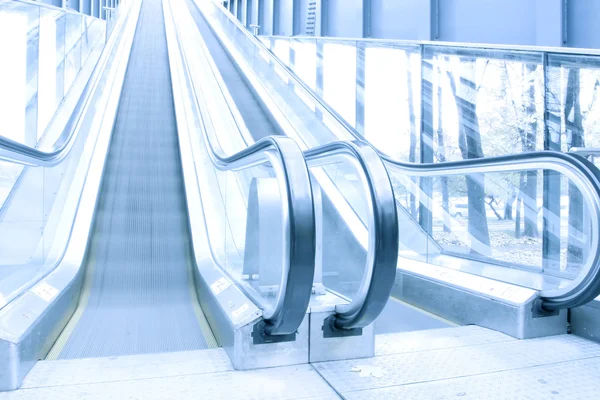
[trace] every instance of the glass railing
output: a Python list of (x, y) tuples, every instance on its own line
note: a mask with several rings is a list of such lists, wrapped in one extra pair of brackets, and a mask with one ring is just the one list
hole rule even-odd
[[(56, 160), (21, 161), (21, 156), (12, 157), (3, 146), (0, 152), (0, 187), (0, 308), (6, 304), (55, 268), (65, 251), (86, 173), (91, 159), (104, 109), (107, 105), (107, 74), (104, 68), (115, 67), (114, 58), (103, 52), (106, 42), (104, 21), (61, 9), (17, 1), (0, 3), (0, 34), (13, 40), (0, 40), (0, 133), (4, 144), (42, 154), (51, 154), (56, 149), (65, 147), (65, 140), (73, 139)], [(53, 126), (53, 120), (68, 99), (69, 91), (77, 80), (84, 86), (82, 97), (70, 99), (69, 115), (61, 115), (62, 126)], [(114, 48), (123, 51), (122, 39), (115, 40)], [(87, 112), (92, 104), (96, 112)]]
[[(388, 156), (396, 160), (423, 163), (439, 163), (544, 150), (569, 152), (573, 148), (600, 147), (595, 130), (600, 120), (596, 111), (600, 86), (600, 54), (579, 54), (573, 49), (530, 48), (510, 49), (503, 47), (476, 46), (376, 40), (350, 40), (330, 38), (301, 38), (261, 37), (262, 42), (311, 89), (331, 107), (346, 124)], [(582, 263), (585, 211), (579, 190), (563, 176), (554, 175), (549, 171), (537, 170), (486, 181), (483, 218), (476, 223), (481, 231), (488, 231), (496, 245), (504, 247), (507, 254), (492, 258), (501, 264), (520, 267), (527, 266), (551, 274), (567, 275)], [(464, 218), (472, 206), (465, 190), (466, 179), (444, 178), (430, 183), (428, 197), (440, 199), (450, 218)], [(436, 239), (442, 252), (465, 255), (475, 250), (435, 231), (435, 218), (420, 214), (420, 202), (394, 178), (402, 205)], [(543, 218), (543, 204), (555, 204), (546, 229)]]
[(572, 147), (600, 147), (600, 140), (594, 135), (596, 126), (600, 123), (598, 95), (600, 88), (600, 53), (590, 55), (576, 49), (530, 47), (510, 50), (507, 46), (441, 44), (384, 40), (293, 37), (262, 37), (261, 42), (356, 130), (382, 151), (398, 159), (414, 162), (432, 162), (455, 161), (465, 158), (460, 146), (464, 133), (458, 128), (472, 111), (472, 127), (481, 145), (480, 158), (540, 150), (568, 150)]
[[(400, 255), (530, 287), (559, 293), (573, 287), (596, 264), (593, 240), (598, 233), (582, 222), (593, 218), (594, 194), (583, 200), (582, 190), (594, 190), (590, 179), (565, 175), (559, 155), (550, 155), (545, 167), (525, 167), (526, 156), (497, 173), (481, 171), (474, 175), (444, 171), (440, 163), (540, 150), (544, 140), (543, 107), (538, 104), (550, 95), (544, 92), (544, 70), (534, 64), (544, 58), (529, 51), (515, 52), (501, 50), (469, 49), (374, 42), (321, 39), (260, 38), (271, 47), (272, 55), (216, 3), (198, 2), (213, 28), (254, 86), (268, 96), (285, 117), (285, 121), (308, 147), (350, 137), (365, 138), (387, 156), (390, 175), (395, 188), (401, 222)], [(397, 165), (395, 161), (430, 164), (439, 176), (412, 174), (410, 164)], [(488, 150), (483, 143), (483, 137), (493, 137), (496, 144)], [(484, 121), (478, 117), (484, 110), (495, 117)], [(506, 77), (500, 84), (494, 76), (499, 70)], [(505, 107), (514, 112), (509, 115), (498, 114)], [(349, 197), (351, 205), (359, 196)], [(571, 157), (567, 163), (578, 164)], [(579, 108), (572, 106), (571, 115)]]
[[(0, 135), (17, 142), (33, 147), (51, 147), (58, 137), (45, 137), (49, 124), (82, 68), (91, 56), (90, 64), (96, 63), (100, 52), (91, 52), (97, 45), (103, 46), (105, 39), (105, 22), (96, 18), (64, 10), (16, 1), (0, 2), (0, 35), (3, 39), (0, 43), (0, 56), (3, 60), (0, 64)], [(22, 165), (0, 162), (0, 209), (5, 202), (22, 171)]]

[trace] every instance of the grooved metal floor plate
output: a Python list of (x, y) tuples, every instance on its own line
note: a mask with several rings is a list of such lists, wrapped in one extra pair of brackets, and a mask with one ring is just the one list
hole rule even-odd
[(468, 400), (479, 400), (484, 399), (497, 400), (504, 399), (509, 400), (522, 399), (556, 400), (561, 399), (576, 400), (595, 400), (599, 398), (600, 388), (600, 359), (594, 358), (545, 366), (514, 370), (492, 374), (464, 377), (434, 382), (425, 382), (402, 386), (397, 386), (381, 389), (344, 393), (344, 398), (349, 400), (380, 399), (424, 400), (431, 399), (442, 400), (447, 399)]
[(160, 353), (129, 356), (92, 358), (68, 360), (42, 361), (38, 362), (27, 376), (23, 383), (22, 388), (27, 389), (43, 387), (50, 387), (130, 380), (135, 379), (142, 379), (232, 371), (233, 367), (228, 356), (222, 348), (182, 352)]
[(200, 323), (203, 319), (193, 287), (192, 262), (177, 133), (161, 0), (143, 0), (123, 88), (104, 175), (91, 243), (85, 282), (78, 311), (57, 342), (48, 358), (70, 359), (203, 349), (209, 347), (204, 334), (211, 335)]
[(600, 344), (570, 335), (563, 335), (529, 340), (517, 340), (442, 349), (420, 351), (409, 353), (380, 356), (370, 359), (337, 361), (314, 364), (318, 372), (339, 392), (345, 394), (351, 392), (397, 386), (410, 385), (417, 383), (445, 380), (462, 377), (487, 374), (546, 365), (549, 366), (571, 361), (596, 357), (600, 357)]
[(488, 329), (473, 325), (453, 328), (447, 328), (408, 332), (402, 333), (382, 334), (376, 336), (375, 354), (378, 356), (441, 349), (470, 346), (489, 343), (512, 341), (516, 341), (516, 339), (502, 333)]
[(42, 400), (49, 399), (82, 399), (89, 400), (113, 398), (118, 399), (162, 400), (167, 399), (229, 399), (233, 400), (258, 399), (290, 399), (331, 400), (339, 398), (335, 393), (310, 365), (293, 366), (247, 371), (232, 371), (203, 374), (184, 375), (145, 379), (136, 379), (88, 384), (75, 384), (59, 386), (24, 389), (10, 393), (0, 393), (0, 398), (13, 400), (30, 399)]

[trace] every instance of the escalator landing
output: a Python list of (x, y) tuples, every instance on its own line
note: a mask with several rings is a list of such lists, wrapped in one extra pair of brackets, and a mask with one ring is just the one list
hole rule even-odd
[(435, 399), (596, 399), (600, 386), (600, 344), (572, 335), (564, 335), (524, 340), (517, 340), (498, 332), (475, 326), (466, 326), (422, 331), (377, 335), (376, 356), (370, 359), (358, 359), (244, 371), (234, 371), (224, 349), (214, 349), (160, 354), (38, 362), (25, 380), (21, 389), (10, 393), (0, 393), (0, 399), (43, 399), (50, 398), (73, 399), (101, 399), (108, 398), (153, 399), (175, 398), (180, 399), (339, 399)]

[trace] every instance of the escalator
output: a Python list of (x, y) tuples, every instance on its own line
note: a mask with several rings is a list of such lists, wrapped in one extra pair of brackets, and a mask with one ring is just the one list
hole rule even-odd
[[(0, 390), (16, 390), (36, 361), (85, 360), (214, 349), (217, 359), (228, 354), (231, 368), (243, 370), (374, 355), (372, 322), (378, 317), (387, 302), (396, 274), (397, 220), (392, 188), (381, 160), (369, 145), (337, 141), (303, 153), (294, 140), (281, 134), (265, 112), (250, 104), (247, 113), (254, 113), (256, 141), (242, 143), (236, 121), (222, 94), (197, 91), (172, 14), (176, 9), (168, 1), (143, 0), (125, 8), (88, 80), (81, 82), (81, 94), (58, 112), (68, 115), (66, 126), (59, 126), (58, 141), (37, 149), (0, 136), (0, 165), (20, 166), (22, 172), (0, 217), (2, 233), (15, 238), (2, 244), (0, 310)], [(346, 232), (333, 206), (316, 216), (322, 205), (313, 197), (321, 195), (320, 169), (346, 161), (355, 168), (353, 177), (364, 185), (362, 210), (370, 228), (361, 239)], [(338, 258), (334, 271), (323, 269), (325, 249)], [(359, 240), (367, 241), (370, 251), (350, 252)], [(260, 126), (267, 126), (266, 134), (259, 133)], [(322, 290), (325, 283), (337, 290)]]
[[(556, 260), (542, 257), (528, 259), (508, 249), (498, 248), (485, 242), (486, 235), (481, 224), (452, 223), (456, 219), (438, 199), (433, 197), (432, 188), (439, 192), (443, 182), (465, 180), (469, 190), (479, 190), (477, 196), (483, 199), (489, 195), (478, 182), (488, 181), (487, 187), (506, 192), (520, 174), (555, 174), (555, 183), (574, 185), (584, 194), (584, 213), (591, 222), (578, 234), (596, 237), (599, 188), (598, 170), (589, 162), (573, 155), (548, 152), (532, 153), (432, 165), (401, 162), (379, 151), (395, 187), (401, 231), (400, 239), (399, 268), (402, 277), (398, 283), (397, 295), (414, 304), (422, 303), (428, 309), (462, 323), (483, 324), (521, 338), (541, 332), (560, 332), (566, 329), (566, 309), (584, 304), (597, 296), (600, 291), (598, 276), (597, 242), (589, 240), (583, 250), (584, 258), (576, 267), (568, 266), (555, 255)], [(188, 4), (213, 63), (214, 75), (222, 78), (222, 84), (240, 110), (241, 118), (251, 131), (251, 117), (266, 109), (285, 134), (294, 138), (306, 149), (336, 140), (353, 140), (364, 142), (363, 138), (263, 44), (260, 39), (251, 34), (221, 6), (211, 2), (199, 2), (191, 0)], [(548, 240), (560, 241), (560, 214), (555, 203), (543, 205), (546, 228), (555, 230)], [(505, 303), (507, 307), (478, 314), (475, 299), (465, 300), (474, 293), (489, 300), (488, 304)], [(533, 323), (509, 322), (496, 318), (493, 322), (486, 315), (517, 312), (534, 319)], [(348, 182), (336, 182), (337, 187), (353, 205), (360, 220), (365, 221), (354, 201), (357, 196)], [(418, 222), (405, 201), (410, 196), (417, 200)], [(470, 219), (485, 218), (485, 211), (469, 206)], [(336, 215), (329, 203), (324, 195), (324, 216)], [(528, 328), (541, 322), (552, 326), (528, 332)], [(456, 301), (473, 302), (470, 306), (452, 306)], [(555, 317), (562, 320), (554, 325), (549, 322), (552, 318), (540, 317)], [(254, 102), (249, 101), (248, 91), (255, 96)], [(538, 251), (542, 254), (544, 244), (540, 243)], [(440, 282), (438, 286), (428, 284), (434, 281)], [(344, 217), (341, 227), (349, 221)], [(561, 267), (546, 267), (555, 263)], [(448, 243), (455, 247), (450, 252)], [(454, 291), (447, 288), (457, 286)]]
[(141, 8), (106, 162), (86, 264), (83, 288), (77, 310), (48, 355), (47, 359), (65, 359), (114, 356), (205, 349), (218, 346), (195, 295), (192, 269), (194, 260), (189, 234), (187, 209), (182, 175), (161, 1), (144, 0)]
[[(435, 166), (414, 166), (384, 157), (362, 140), (338, 142), (346, 133), (322, 105), (291, 97), (275, 106), (288, 110), (286, 121), (241, 71), (192, 0), (184, 7), (175, 0), (142, 0), (135, 18), (130, 16), (131, 36), (117, 25), (116, 34), (131, 39), (131, 53), (107, 62), (106, 75), (123, 64), (123, 85), (101, 77), (118, 103), (114, 112), (92, 99), (73, 115), (73, 133), (64, 135), (50, 154), (0, 138), (0, 160), (24, 167), (14, 199), (41, 198), (41, 211), (15, 217), (13, 200), (0, 215), (0, 227), (32, 242), (32, 255), (16, 249), (9, 265), (3, 257), (1, 267), (11, 271), (42, 266), (23, 289), (16, 288), (4, 304), (0, 291), (0, 390), (17, 389), (30, 369), (35, 369), (15, 398), (79, 398), (83, 397), (184, 398), (201, 395), (223, 398), (361, 398), (436, 395), (483, 397), (493, 387), (495, 395), (507, 389), (490, 385), (520, 380), (514, 392), (521, 396), (523, 386), (548, 395), (555, 384), (545, 380), (572, 359), (586, 362), (600, 350), (566, 335), (523, 342), (478, 326), (436, 330), (452, 323), (406, 303), (388, 300), (392, 288), (418, 277), (431, 280), (426, 263), (412, 264), (402, 258), (404, 251), (435, 253), (440, 247), (401, 206), (399, 186), (419, 195), (424, 210), (433, 202), (414, 181), (446, 177), (514, 173), (532, 169), (557, 170), (579, 185), (590, 214), (600, 216), (600, 184), (589, 164), (576, 158), (541, 153), (529, 159), (508, 157)], [(555, 313), (562, 307), (582, 302), (598, 291), (597, 243), (580, 275), (545, 291), (533, 312), (562, 326)], [(416, 296), (459, 308), (443, 289), (417, 292)], [(477, 294), (462, 303), (466, 313), (492, 312)], [(42, 235), (25, 237), (19, 229), (32, 222), (34, 214), (42, 214)], [(109, 128), (87, 136), (78, 131), (102, 124), (86, 123), (86, 114), (100, 116)], [(189, 29), (185, 15), (207, 42), (212, 59), (193, 51), (203, 47)], [(284, 73), (284, 80), (271, 87), (296, 92), (302, 89)], [(472, 379), (478, 379), (488, 374), (480, 392), (472, 392)], [(452, 377), (462, 381), (461, 385), (439, 384)], [(243, 53), (261, 55), (240, 41)], [(592, 220), (591, 233), (597, 238), (600, 227)], [(377, 319), (376, 333), (395, 333), (374, 338), (373, 323)], [(560, 380), (561, 394), (572, 393)], [(76, 176), (57, 184), (56, 178)], [(82, 154), (93, 153), (88, 164)], [(507, 371), (514, 376), (496, 379)]]
[[(165, 5), (161, 0), (144, 0), (125, 7), (101, 56), (76, 102), (64, 111), (70, 115), (55, 144), (41, 150), (0, 136), (0, 166), (20, 166), (21, 174), (0, 214), (0, 229), (5, 237), (14, 237), (1, 243), (0, 308), (0, 391), (17, 389), (37, 360), (75, 360), (191, 351), (216, 348), (215, 358), (231, 357), (231, 368), (246, 369), (308, 362), (308, 304), (311, 298), (316, 246), (313, 200), (308, 171), (302, 152), (290, 138), (269, 138), (225, 155), (208, 124), (189, 131), (187, 117), (196, 122), (210, 115), (200, 115), (187, 106), (178, 55), (168, 50)], [(259, 225), (251, 204), (263, 202), (260, 194), (253, 196), (252, 185), (264, 177), (275, 193), (267, 210), (272, 221), (269, 232)], [(258, 246), (245, 246), (244, 238), (253, 234), (266, 235), (272, 253), (280, 255), (265, 269), (264, 254), (257, 254)], [(241, 273), (257, 265), (248, 277)], [(318, 157), (327, 157), (327, 149)]]
[[(247, 131), (249, 137), (242, 135), (246, 140), (246, 145), (259, 140), (266, 135), (286, 135), (285, 131), (253, 88), (221, 42), (193, 0), (186, 0), (187, 7), (216, 67), (234, 106), (241, 117), (237, 124)], [(325, 286), (350, 298), (356, 294), (356, 282), (361, 279), (368, 251), (353, 232), (349, 228), (330, 197), (324, 193), (322, 197), (323, 255), (324, 274), (323, 281)], [(387, 304), (376, 324), (376, 332), (381, 333), (440, 328), (450, 326), (451, 322), (392, 298)], [(355, 178), (355, 172), (345, 164), (337, 175)], [(344, 271), (335, 270), (343, 265)], [(325, 142), (311, 141), (317, 145)], [(364, 202), (359, 199), (357, 203)], [(307, 118), (307, 123), (312, 123)], [(358, 207), (365, 206), (361, 203)]]

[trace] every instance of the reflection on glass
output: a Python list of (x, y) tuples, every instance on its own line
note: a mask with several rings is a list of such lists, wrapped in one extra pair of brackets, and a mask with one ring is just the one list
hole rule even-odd
[[(532, 283), (522, 282), (523, 275), (503, 273), (504, 268), (498, 268), (493, 266), (513, 267), (524, 271), (541, 272), (557, 279), (573, 279), (581, 272), (581, 268), (590, 260), (589, 250), (591, 246), (590, 223), (584, 218), (578, 226), (572, 226), (569, 216), (574, 209), (568, 194), (575, 186), (565, 177), (559, 177), (560, 183), (557, 189), (559, 195), (557, 207), (544, 202), (541, 180), (533, 179), (538, 186), (534, 198), (524, 187), (524, 182), (542, 174), (543, 170), (532, 170), (517, 172), (438, 176), (432, 179), (432, 194), (428, 197), (414, 181), (403, 173), (390, 169), (395, 185), (396, 198), (402, 207), (399, 211), (403, 231), (400, 236), (402, 256), (484, 275), (522, 285), (541, 288), (549, 284), (558, 285), (554, 279)], [(419, 207), (427, 210), (432, 216), (430, 233), (422, 229), (406, 208), (408, 196), (412, 193), (419, 202)], [(555, 254), (543, 252), (543, 237), (550, 234), (556, 235), (557, 248)], [(568, 254), (575, 234), (580, 249), (579, 258), (575, 259)], [(580, 198), (581, 214), (589, 215), (587, 203)], [(469, 196), (469, 186), (476, 187), (477, 197)]]
[(316, 217), (318, 221), (317, 226), (322, 242), (320, 258), (322, 263), (322, 282), (325, 287), (350, 299), (354, 298), (363, 280), (364, 275), (367, 269), (367, 256), (369, 248), (368, 231), (370, 225), (368, 209), (371, 205), (368, 201), (364, 175), (357, 168), (351, 158), (336, 156), (330, 158), (331, 163), (323, 167), (311, 168), (313, 174), (312, 181), (314, 200), (320, 204), (315, 206)]
[[(0, 135), (29, 146), (51, 150), (55, 143), (44, 135), (66, 92), (83, 66), (82, 41), (87, 43), (86, 57), (92, 64), (97, 62), (101, 49), (95, 52), (95, 57), (88, 57), (95, 43), (104, 44), (105, 22), (88, 16), (88, 33), (92, 34), (84, 39), (82, 15), (26, 3), (4, 2), (0, 5), (0, 37), (11, 39), (0, 41)], [(0, 162), (0, 269), (0, 308), (40, 277), (53, 269), (65, 250), (77, 202), (66, 201), (83, 181), (81, 174), (85, 174), (90, 155), (82, 152), (94, 116), (87, 115), (81, 122), (81, 131), (66, 158), (58, 165), (51, 167), (27, 167), (7, 162)], [(92, 101), (96, 101), (103, 87), (102, 83)], [(69, 83), (65, 88), (65, 72)]]
[(37, 35), (39, 20), (39, 13), (37, 9), (33, 10), (8, 3), (0, 4), (0, 37), (4, 38), (0, 42), (0, 90), (0, 135), (7, 137), (20, 143), (28, 143), (36, 133), (35, 121), (37, 116), (36, 97), (36, 80), (35, 64), (37, 64)]
[(65, 49), (66, 53), (65, 70), (65, 93), (68, 91), (81, 67), (81, 49), (82, 27), (82, 16), (77, 14), (66, 14), (66, 26)]
[(356, 66), (357, 52), (354, 43), (325, 43), (323, 46), (323, 99), (330, 105), (347, 121), (354, 127), (356, 117)]
[(309, 41), (305, 40), (296, 40), (292, 42), (292, 47), (294, 54), (293, 70), (310, 88), (314, 90), (316, 89), (317, 70), (317, 55), (316, 42), (313, 40)]
[(418, 161), (419, 149), (420, 116), (421, 112), (420, 101), (420, 56), (415, 49), (405, 49), (394, 46), (369, 44), (365, 49), (365, 92), (363, 104), (365, 116), (364, 137), (378, 149), (399, 160), (414, 162)]

